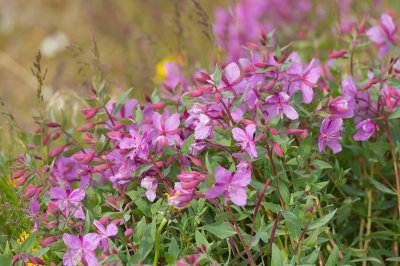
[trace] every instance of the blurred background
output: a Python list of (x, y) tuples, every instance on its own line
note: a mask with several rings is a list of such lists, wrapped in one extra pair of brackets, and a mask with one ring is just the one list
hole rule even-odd
[[(134, 88), (131, 96), (143, 100), (142, 92), (150, 94), (153, 89), (159, 87), (163, 77), (162, 63), (172, 58), (183, 58), (187, 77), (190, 71), (202, 69), (211, 70), (215, 59), (223, 60), (224, 52), (222, 41), (216, 40), (212, 33), (212, 25), (218, 19), (221, 24), (225, 14), (241, 13), (233, 7), (241, 1), (215, 0), (101, 0), (94, 1), (80, 0), (0, 0), (0, 98), (4, 111), (12, 113), (21, 128), (30, 131), (33, 124), (32, 116), (38, 113), (36, 97), (37, 83), (30, 69), (40, 48), (42, 56), (42, 67), (48, 70), (43, 90), (47, 110), (62, 108), (74, 119), (85, 104), (78, 96), (87, 93), (91, 85), (102, 80), (107, 80), (107, 92), (116, 98), (129, 88)], [(292, 40), (296, 41), (292, 48), (313, 52), (312, 48), (333, 47), (338, 40), (332, 39), (332, 31), (343, 31), (347, 21), (361, 21), (372, 17), (379, 18), (381, 10), (399, 10), (399, 0), (381, 1), (342, 0), (330, 1), (300, 0), (269, 0), (273, 7), (279, 6), (280, 10), (271, 10), (269, 19), (275, 21), (267, 27), (280, 27), (279, 43), (283, 45)], [(289, 27), (282, 26), (285, 21), (296, 17), (299, 19)], [(257, 9), (256, 2), (263, 1), (247, 0), (251, 4)], [(302, 7), (297, 8), (290, 7), (294, 2)], [(350, 10), (355, 14), (349, 18)], [(227, 12), (218, 12), (218, 8)], [(267, 11), (271, 6), (264, 6)], [(246, 19), (251, 22), (252, 17)]]

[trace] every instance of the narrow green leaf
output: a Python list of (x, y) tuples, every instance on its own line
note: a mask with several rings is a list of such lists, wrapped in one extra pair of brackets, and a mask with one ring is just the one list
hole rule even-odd
[(113, 112), (113, 115), (117, 114), (121, 109), (123, 105), (124, 104), (126, 99), (129, 94), (133, 89), (134, 88), (131, 88), (127, 91), (120, 97), (115, 106), (115, 108)]
[(202, 227), (203, 229), (208, 231), (212, 234), (222, 239), (232, 236), (236, 234), (236, 231), (226, 222), (218, 222), (220, 223), (209, 224)]

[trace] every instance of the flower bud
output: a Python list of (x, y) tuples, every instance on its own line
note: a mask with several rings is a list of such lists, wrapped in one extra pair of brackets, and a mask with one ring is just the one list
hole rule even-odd
[(155, 110), (161, 109), (165, 107), (165, 104), (162, 102), (157, 102), (159, 103), (155, 103), (151, 105), (151, 108)]
[(46, 238), (41, 241), (39, 245), (43, 247), (48, 245), (49, 244), (53, 243), (57, 240), (55, 236), (51, 236), (51, 237)]
[(18, 180), (16, 184), (17, 186), (21, 186), (25, 184), (27, 180), (30, 175), (28, 175), (23, 177), (22, 177)]
[(49, 155), (52, 157), (56, 157), (57, 156), (63, 152), (65, 148), (65, 145), (61, 145), (63, 146), (60, 146), (51, 151)]
[(55, 226), (57, 222), (55, 221), (51, 221), (53, 222), (50, 222), (46, 224), (46, 228), (50, 229), (54, 227)]
[(341, 57), (347, 54), (348, 52), (345, 50), (341, 50), (339, 51), (333, 52), (329, 54), (329, 58), (332, 59)]
[(60, 127), (60, 125), (59, 124), (55, 122), (49, 121), (50, 122), (46, 122), (45, 125), (49, 127)]
[(124, 236), (128, 238), (133, 234), (133, 232), (132, 228), (130, 228), (124, 232)]
[(203, 91), (199, 90), (194, 90), (192, 91), (191, 91), (187, 94), (191, 97), (198, 97), (203, 95)]
[(27, 169), (22, 169), (20, 170), (15, 173), (14, 174), (12, 177), (14, 179), (16, 179), (20, 177), (27, 171), (29, 170)]

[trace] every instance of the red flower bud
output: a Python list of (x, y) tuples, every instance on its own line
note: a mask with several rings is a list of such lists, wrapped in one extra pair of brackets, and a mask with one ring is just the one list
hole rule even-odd
[(85, 117), (85, 120), (91, 119), (93, 117), (97, 114), (98, 110), (99, 109), (91, 109), (87, 114)]
[(198, 97), (202, 95), (203, 95), (203, 91), (199, 90), (194, 90), (192, 91), (191, 91), (187, 94), (191, 97)]
[(159, 103), (155, 103), (151, 105), (151, 108), (156, 110), (161, 109), (165, 107), (165, 104), (161, 102), (157, 102)]
[(272, 89), (273, 89), (274, 86), (276, 82), (276, 80), (272, 80), (265, 86), (265, 90), (268, 91)]
[(119, 123), (112, 128), (114, 130), (118, 130), (124, 127), (125, 125), (121, 123)]
[(275, 143), (273, 145), (274, 150), (278, 156), (283, 157), (283, 154), (281, 149), (280, 146)]
[(162, 84), (163, 86), (168, 92), (173, 93), (173, 92), (172, 88), (164, 83)]
[(258, 68), (266, 68), (270, 65), (268, 63), (262, 62), (257, 62), (259, 63), (254, 63), (254, 67), (255, 66)]
[(57, 156), (63, 152), (65, 148), (65, 145), (61, 145), (63, 146), (60, 146), (51, 151), (49, 155), (52, 157), (56, 157)]
[(150, 103), (152, 102), (151, 99), (148, 95), (144, 93), (143, 95), (146, 101)]
[(128, 238), (133, 234), (133, 232), (132, 228), (130, 228), (124, 232), (124, 236)]
[(55, 236), (50, 236), (52, 237), (45, 238), (45, 239), (41, 241), (39, 245), (43, 247), (48, 245), (49, 244), (53, 243), (57, 240)]
[(247, 44), (245, 45), (251, 49), (261, 51), (262, 49), (255, 44), (253, 43), (248, 43), (250, 42), (246, 43)]
[(27, 180), (30, 175), (28, 175), (23, 177), (22, 177), (18, 180), (16, 184), (17, 186), (21, 186), (25, 184)]
[(334, 52), (333, 52), (329, 54), (329, 58), (333, 59), (334, 58), (338, 58), (343, 56), (348, 53), (346, 50), (342, 50)]
[(93, 159), (95, 155), (95, 153), (89, 153), (91, 154), (86, 154), (84, 159), (82, 160), (82, 164), (86, 164), (90, 163)]
[(29, 170), (27, 169), (22, 169), (20, 170), (15, 173), (14, 174), (12, 177), (14, 179), (16, 179), (20, 177), (27, 171)]
[(50, 121), (49, 121), (45, 123), (46, 126), (51, 127), (60, 127), (60, 125), (58, 123)]
[(94, 169), (95, 172), (100, 172), (104, 170), (109, 168), (111, 166), (107, 163), (105, 164), (103, 164), (95, 166)]

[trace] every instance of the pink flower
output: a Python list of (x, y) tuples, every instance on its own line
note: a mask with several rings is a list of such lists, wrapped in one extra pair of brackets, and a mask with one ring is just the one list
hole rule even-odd
[(85, 261), (87, 266), (96, 266), (98, 263), (94, 250), (96, 249), (101, 239), (99, 235), (92, 233), (86, 234), (84, 237), (80, 236), (79, 237), (69, 234), (65, 233), (63, 236), (64, 243), (67, 245), (68, 249), (63, 258), (63, 264), (66, 266), (74, 266), (78, 265), (76, 259), (81, 262)]
[(266, 110), (268, 114), (266, 120), (268, 121), (280, 114), (283, 116), (284, 113), (289, 119), (294, 120), (298, 118), (298, 114), (295, 109), (290, 106), (289, 101), (289, 95), (284, 92), (280, 92), (279, 94), (272, 95), (266, 98), (265, 103), (266, 107), (267, 106), (265, 110)]
[(354, 116), (354, 107), (349, 105), (349, 98), (347, 97), (339, 96), (335, 98), (334, 98), (330, 104), (330, 107), (333, 112), (343, 117), (344, 118), (350, 118)]
[(391, 17), (387, 14), (383, 14), (382, 13), (381, 18), (380, 26), (375, 26), (369, 29), (366, 33), (366, 34), (371, 40), (373, 42), (380, 48), (379, 51), (379, 57), (381, 58), (385, 57), (390, 48), (388, 44), (389, 42), (393, 45), (395, 45), (396, 39), (395, 34), (397, 30), (396, 26), (395, 26)]
[(229, 197), (233, 203), (239, 206), (246, 206), (247, 197), (246, 190), (251, 181), (250, 171), (243, 172), (241, 171), (231, 173), (231, 172), (226, 169), (222, 167), (217, 167), (215, 170), (215, 185), (206, 192), (206, 198), (212, 199), (222, 194), (224, 195), (224, 202), (227, 203)]
[(241, 149), (246, 151), (250, 156), (253, 160), (253, 157), (257, 157), (257, 153), (255, 144), (254, 135), (256, 128), (255, 124), (250, 124), (243, 130), (239, 128), (236, 128), (232, 129), (232, 134), (234, 139), (239, 143), (235, 144), (240, 147), (241, 147)]
[(324, 151), (325, 153), (325, 143), (332, 149), (333, 153), (337, 153), (341, 151), (342, 147), (341, 146), (337, 140), (341, 138), (340, 130), (341, 130), (342, 125), (343, 121), (342, 118), (338, 118), (334, 119), (330, 118), (325, 118), (322, 123), (320, 130), (321, 135), (319, 137), (319, 150), (320, 152)]
[(145, 132), (143, 139), (136, 130), (130, 129), (130, 136), (128, 137), (124, 137), (120, 142), (120, 148), (129, 150), (127, 157), (128, 157), (132, 160), (134, 160), (136, 156), (137, 157), (143, 159), (147, 159), (148, 153), (149, 153), (149, 149), (147, 143), (146, 144), (147, 135)]
[(98, 246), (99, 248), (103, 248), (103, 251), (107, 251), (108, 249), (108, 241), (109, 237), (114, 236), (118, 233), (118, 229), (116, 225), (112, 223), (107, 226), (107, 228), (104, 227), (99, 221), (95, 220), (93, 222), (95, 226), (98, 230), (100, 234), (98, 235), (102, 238), (101, 239)]
[(149, 201), (153, 202), (156, 197), (156, 190), (158, 183), (157, 179), (155, 178), (149, 177), (145, 177), (141, 182), (141, 187), (145, 188), (147, 190), (145, 194)]
[(293, 77), (289, 83), (289, 95), (293, 95), (296, 91), (301, 90), (303, 95), (303, 102), (308, 104), (312, 102), (313, 96), (313, 88), (318, 86), (316, 84), (319, 79), (321, 74), (321, 70), (316, 59), (312, 59), (312, 60), (308, 66), (304, 67), (300, 64), (294, 64), (287, 70), (287, 74)]
[(359, 130), (353, 137), (354, 140), (361, 141), (365, 141), (367, 140), (375, 133), (376, 125), (372, 120), (368, 119), (362, 121), (355, 126), (357, 128), (359, 128)]
[(55, 187), (50, 189), (49, 193), (54, 204), (56, 204), (60, 209), (60, 210), (64, 212), (66, 216), (69, 216), (69, 211), (74, 212), (74, 216), (77, 218), (85, 219), (84, 213), (82, 209), (82, 205), (80, 202), (85, 196), (85, 191), (82, 189), (76, 189), (72, 191), (68, 190), (67, 191), (60, 187)]
[(170, 145), (174, 145), (176, 140), (180, 145), (182, 142), (182, 140), (178, 133), (181, 131), (178, 128), (180, 124), (179, 113), (176, 113), (167, 117), (166, 113), (165, 113), (161, 115), (158, 113), (154, 113), (153, 120), (154, 118), (154, 126), (159, 136), (161, 135), (165, 136), (168, 140), (168, 144)]

